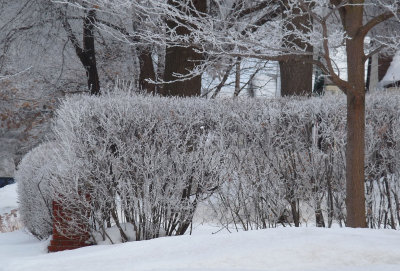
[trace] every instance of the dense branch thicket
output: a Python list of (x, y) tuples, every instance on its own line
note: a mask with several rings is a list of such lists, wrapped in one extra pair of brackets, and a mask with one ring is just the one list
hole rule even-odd
[[(164, 235), (184, 234), (190, 226), (195, 210), (200, 202), (209, 198), (217, 217), (223, 226), (234, 225), (245, 230), (293, 224), (297, 226), (313, 216), (317, 226), (331, 226), (333, 222), (346, 225), (345, 188), (346, 103), (343, 96), (303, 99), (267, 99), (209, 101), (198, 98), (187, 99), (154, 97), (119, 93), (100, 97), (81, 96), (64, 102), (58, 112), (53, 130), (56, 139), (50, 155), (43, 155), (50, 151), (44, 147), (33, 150), (20, 165), (17, 179), (20, 184), (20, 202), (25, 205), (36, 192), (36, 201), (44, 200), (36, 188), (40, 177), (50, 188), (52, 198), (60, 203), (70, 215), (67, 222), (69, 227), (63, 230), (66, 234), (79, 232), (87, 224), (95, 243), (109, 238), (111, 242), (149, 239)], [(375, 228), (398, 228), (400, 224), (399, 140), (400, 126), (400, 95), (374, 95), (367, 98), (366, 198), (368, 225)], [(21, 211), (25, 217), (33, 217), (49, 204), (47, 200), (29, 209), (23, 207)], [(42, 232), (41, 225), (33, 224), (28, 229), (34, 233)], [(119, 241), (109, 234), (109, 228), (117, 229)], [(40, 163), (27, 157), (39, 156)]]
[[(300, 100), (280, 100), (243, 103), (234, 105), (235, 110), (241, 112), (234, 118), (230, 117), (226, 122), (235, 125), (231, 133), (223, 135), (230, 145), (223, 148), (223, 152), (230, 157), (223, 165), (230, 174), (212, 201), (215, 213), (224, 226), (234, 225), (238, 228), (247, 230), (293, 224), (297, 226), (303, 222), (315, 222), (317, 226), (330, 226), (335, 222), (341, 225), (346, 225), (345, 197), (345, 169), (346, 123), (345, 102), (343, 98), (331, 97)], [(398, 163), (399, 148), (396, 129), (399, 122), (399, 96), (381, 96), (368, 96), (367, 102), (366, 169), (366, 210), (368, 226), (372, 228), (398, 228), (400, 224), (399, 194), (400, 190)]]
[(15, 178), (18, 182), (18, 187), (19, 209), (22, 222), (29, 231), (39, 239), (46, 239), (52, 232), (52, 209), (51, 211), (52, 201), (53, 187), (50, 181), (51, 177), (50, 175), (57, 171), (56, 167), (56, 163), (50, 163), (54, 157), (57, 150), (56, 144), (51, 142), (47, 143), (44, 143), (31, 150), (21, 161), (19, 165), (19, 169), (16, 173)]

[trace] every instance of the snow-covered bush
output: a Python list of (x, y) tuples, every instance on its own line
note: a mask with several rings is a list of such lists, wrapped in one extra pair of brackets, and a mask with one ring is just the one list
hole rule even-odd
[[(245, 230), (270, 227), (280, 224), (314, 222), (319, 226), (331, 226), (334, 221), (342, 225), (346, 223), (345, 202), (346, 103), (344, 97), (338, 96), (317, 98), (229, 100), (182, 99), (135, 95), (119, 92), (98, 97), (79, 96), (65, 100), (57, 113), (53, 129), (56, 142), (40, 146), (24, 158), (17, 174), (20, 187), (20, 200), (28, 229), (40, 237), (45, 237), (51, 227), (44, 229), (39, 221), (49, 221), (51, 214), (37, 213), (49, 207), (50, 197), (60, 203), (67, 215), (63, 224), (69, 226), (58, 230), (65, 234), (74, 234), (88, 230), (95, 242), (116, 242), (182, 234), (189, 228), (197, 205), (208, 198), (215, 216), (224, 226), (234, 225)], [(399, 179), (400, 95), (370, 95), (367, 100), (366, 143), (366, 175), (368, 226), (373, 227), (400, 227)]]
[(372, 228), (398, 228), (400, 225), (400, 125), (400, 95), (385, 95), (383, 96), (375, 96), (374, 99), (370, 99), (366, 119), (366, 132), (367, 136), (366, 145), (366, 196), (367, 218), (368, 226)]
[(57, 166), (54, 159), (57, 151), (56, 143), (55, 142), (44, 143), (33, 149), (29, 153), (25, 155), (18, 167), (15, 177), (18, 186), (17, 190), (19, 203), (19, 210), (22, 222), (27, 229), (35, 236), (40, 239), (46, 239), (52, 232), (52, 212), (51, 208), (52, 204), (52, 185), (50, 182), (52, 173), (57, 171)]
[[(155, 97), (119, 95), (98, 97), (82, 97), (65, 101), (58, 111), (54, 131), (57, 141), (60, 145), (59, 157), (62, 171), (55, 172), (49, 181), (57, 188), (56, 200), (77, 220), (75, 224), (70, 222), (71, 227), (70, 232), (78, 232), (82, 224), (91, 225), (91, 232), (100, 232), (103, 238), (107, 238), (106, 228), (116, 225), (119, 229), (122, 242), (131, 239), (140, 240), (153, 238), (163, 235), (183, 234), (189, 227), (197, 204), (208, 196), (219, 185), (219, 154), (208, 140), (210, 125), (208, 115), (212, 113), (208, 108), (206, 100), (195, 100), (166, 99)], [(127, 232), (130, 228), (123, 225), (127, 223), (132, 224), (134, 232)]]
[[(227, 225), (233, 223), (244, 229), (264, 228), (293, 221), (297, 226), (305, 215), (300, 213), (300, 207), (305, 204), (314, 210), (317, 222), (321, 225), (325, 225), (321, 207), (328, 205), (328, 223), (332, 223), (333, 215), (343, 219), (344, 171), (344, 144), (345, 130), (344, 99), (332, 98), (261, 100), (252, 100), (230, 103), (230, 108), (220, 107), (225, 112), (237, 112), (237, 114), (221, 114), (220, 120), (225, 123), (225, 134), (220, 135), (228, 143), (222, 150), (228, 158), (221, 166), (230, 175), (218, 191), (218, 195), (212, 199), (214, 209), (222, 222)], [(334, 200), (341, 203), (336, 204)]]
[[(231, 124), (224, 127), (234, 127), (234, 133), (227, 131), (223, 136), (229, 145), (222, 150), (230, 157), (221, 165), (230, 176), (218, 191), (218, 195), (211, 200), (217, 215), (224, 226), (233, 224), (243, 229), (255, 229), (275, 226), (279, 223), (293, 223), (297, 226), (301, 221), (315, 223), (319, 226), (331, 226), (334, 221), (341, 225), (345, 224), (346, 219), (345, 204), (345, 189), (346, 101), (341, 95), (321, 98), (265, 100), (257, 101), (244, 101), (223, 110), (237, 114), (226, 114), (224, 122)], [(400, 224), (399, 171), (400, 96), (395, 94), (368, 95), (367, 102), (366, 140), (367, 144), (366, 159), (366, 180), (368, 225), (374, 228), (385, 227), (398, 228)]]

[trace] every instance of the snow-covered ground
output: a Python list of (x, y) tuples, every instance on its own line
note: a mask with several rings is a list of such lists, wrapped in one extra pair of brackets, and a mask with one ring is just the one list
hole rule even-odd
[(40, 242), (21, 231), (0, 234), (0, 271), (47, 270), (51, 271), (60, 270), (110, 271), (115, 270), (121, 271), (126, 270), (210, 270), (215, 271), (238, 270), (293, 270), (297, 271), (324, 270), (366, 271), (370, 270), (393, 271), (400, 271), (400, 232), (387, 230), (349, 229), (286, 228), (274, 229), (226, 234), (207, 235), (203, 234), (188, 236), (159, 238), (154, 240), (104, 246), (89, 247), (70, 251), (46, 254), (46, 242)]
[[(120, 271), (161, 270), (197, 271), (206, 270), (214, 271), (241, 270), (245, 271), (260, 270), (271, 270), (310, 271), (315, 270), (366, 271), (400, 271), (400, 232), (391, 230), (352, 229), (345, 228), (321, 229), (312, 227), (294, 228), (281, 228), (247, 232), (231, 233), (223, 232), (212, 234), (219, 229), (208, 225), (196, 225), (192, 236), (166, 237), (152, 240), (113, 245), (102, 245), (83, 248), (75, 250), (48, 254), (47, 247), (49, 240), (40, 242), (22, 230), (8, 233), (0, 233), (0, 271), (23, 271), (32, 270), (39, 271), (78, 270), (89, 271), (116, 270)], [(14, 208), (16, 203), (15, 185), (11, 185), (6, 189), (0, 189), (0, 210)]]
[(2, 188), (0, 188), (0, 216), (4, 213), (8, 213), (12, 210), (17, 208), (18, 204), (17, 203), (17, 194), (16, 190), (17, 184), (12, 184), (6, 186)]

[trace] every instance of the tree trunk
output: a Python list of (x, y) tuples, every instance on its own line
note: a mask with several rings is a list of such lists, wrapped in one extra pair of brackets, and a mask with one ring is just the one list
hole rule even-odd
[(241, 60), (240, 56), (237, 60), (236, 64), (235, 79), (235, 84), (234, 97), (238, 97), (239, 94), (241, 90), (240, 86), (241, 74)]
[(83, 59), (82, 64), (83, 63), (86, 71), (89, 91), (93, 95), (100, 95), (100, 87), (99, 78), (97, 70), (95, 54), (94, 26), (95, 20), (96, 15), (95, 10), (91, 9), (87, 13), (84, 19), (83, 30)]
[[(365, 190), (364, 186), (365, 180), (364, 166), (365, 152), (365, 65), (364, 43), (365, 35), (361, 30), (363, 26), (364, 6), (364, 0), (352, 0), (353, 5), (346, 5), (339, 7), (339, 11), (342, 24), (347, 36), (346, 41), (347, 67), (347, 72), (348, 80), (344, 85), (337, 77), (332, 77), (337, 84), (340, 85), (347, 96), (347, 134), (346, 157), (346, 209), (347, 213), (346, 226), (355, 228), (362, 227), (367, 227), (366, 219), (365, 196)], [(339, 6), (341, 1), (331, 1), (334, 5)]]
[(315, 210), (316, 226), (319, 227), (325, 227), (325, 223), (323, 214), (321, 206), (321, 204), (322, 203), (318, 202)]
[(63, 19), (62, 24), (67, 34), (68, 38), (72, 44), (78, 57), (82, 64), (86, 72), (88, 88), (92, 95), (100, 95), (100, 87), (99, 78), (97, 70), (95, 54), (94, 26), (96, 18), (96, 11), (93, 9), (89, 9), (91, 10), (85, 11), (85, 17), (83, 23), (83, 46), (81, 47), (77, 38), (74, 33), (70, 24), (65, 14), (61, 13)]
[(352, 227), (366, 227), (365, 208), (364, 181), (364, 171), (365, 123), (365, 94), (357, 93), (359, 94), (348, 93), (347, 98), (347, 138), (346, 161), (346, 194), (347, 226)]
[(298, 200), (292, 200), (290, 203), (292, 215), (293, 221), (295, 225), (295, 227), (299, 227), (300, 225), (300, 213), (299, 204)]
[[(305, 49), (310, 55), (300, 56), (305, 59), (302, 61), (298, 61), (291, 59), (287, 61), (279, 61), (280, 68), (281, 88), (281, 96), (310, 96), (312, 92), (312, 85), (313, 65), (311, 62), (313, 58), (312, 54), (313, 48), (310, 44), (306, 44), (301, 40), (295, 37), (295, 35), (290, 35), (284, 38), (284, 42), (288, 44), (295, 44), (295, 45)], [(310, 16), (306, 12), (300, 8), (296, 8), (292, 11), (297, 16), (285, 27), (285, 31), (290, 32), (294, 30), (300, 30), (304, 33), (307, 33), (312, 26)], [(281, 5), (288, 8), (288, 1), (284, 0)], [(300, 14), (306, 14), (301, 17)]]
[(144, 90), (149, 93), (156, 93), (156, 86), (146, 81), (146, 79), (150, 79), (154, 81), (156, 80), (156, 76), (155, 74), (153, 60), (151, 54), (151, 52), (147, 49), (142, 49), (139, 53), (138, 55), (140, 68), (139, 81), (139, 85), (140, 89)]
[[(281, 91), (281, 96), (310, 96), (312, 92), (312, 63), (307, 63), (292, 61), (288, 61), (284, 62), (282, 61), (278, 64), (280, 64)], [(312, 59), (312, 56), (309, 57)]]
[(364, 63), (363, 38), (359, 38), (353, 37), (352, 39), (348, 39), (346, 43), (349, 89), (347, 89), (347, 136), (346, 159), (346, 201), (347, 219), (346, 224), (350, 227), (366, 227), (364, 180), (365, 134), (365, 98)]
[[(166, 96), (201, 96), (201, 75), (182, 81), (173, 82), (180, 79), (173, 74), (179, 74), (186, 75), (203, 59), (202, 55), (194, 51), (193, 47), (186, 47), (170, 46), (166, 48), (165, 64), (164, 81), (172, 83), (164, 83), (162, 94)], [(167, 24), (169, 29), (172, 29), (176, 28), (177, 35), (190, 35), (190, 31), (186, 27), (182, 26), (177, 27), (176, 23), (168, 20)], [(201, 12), (206, 12), (207, 8), (207, 1), (201, 0), (192, 0), (194, 8)], [(173, 0), (168, 0), (169, 5), (176, 5)]]

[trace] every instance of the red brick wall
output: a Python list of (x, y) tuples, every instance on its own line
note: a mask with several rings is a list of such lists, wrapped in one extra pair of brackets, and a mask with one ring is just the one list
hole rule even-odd
[(84, 247), (89, 245), (88, 241), (90, 237), (88, 233), (73, 235), (61, 234), (58, 229), (62, 229), (64, 224), (68, 221), (68, 217), (59, 204), (54, 200), (52, 204), (53, 212), (53, 237), (48, 248), (48, 252), (55, 252), (74, 249)]

